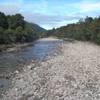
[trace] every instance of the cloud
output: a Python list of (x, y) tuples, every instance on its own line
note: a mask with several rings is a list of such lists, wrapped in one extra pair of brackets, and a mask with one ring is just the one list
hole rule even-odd
[(70, 5), (68, 5), (74, 9), (76, 9), (76, 11), (71, 13), (77, 15), (79, 14), (81, 16), (85, 16), (89, 15), (92, 16), (96, 16), (100, 14), (100, 1), (96, 1), (96, 0), (95, 1), (91, 0), (92, 1), (88, 0), (90, 1), (83, 0), (83, 1), (76, 3), (74, 3)]
[[(66, 0), (62, 2), (61, 1), (55, 3), (56, 0), (53, 1), (53, 0), (1, 0), (0, 3), (0, 11), (5, 12), (7, 14), (11, 14), (20, 13), (26, 18), (24, 19), (30, 22), (33, 22), (40, 25), (41, 26), (43, 26), (45, 28), (50, 28), (48, 29), (55, 27), (57, 27), (68, 24), (69, 23), (77, 22), (79, 19), (87, 16), (95, 16), (99, 15), (100, 11), (99, 12), (100, 6), (100, 1), (97, 2), (97, 0), (93, 1), (95, 0), (82, 0), (80, 1), (67, 3), (68, 1)], [(52, 1), (52, 3), (50, 2)], [(61, 2), (61, 4), (59, 3)]]
[(46, 13), (47, 7), (48, 7), (48, 3), (47, 0), (40, 0), (36, 2), (35, 2), (31, 0), (28, 0), (31, 2), (29, 2), (25, 0), (3, 0), (1, 1), (0, 2), (0, 11), (5, 12), (7, 14), (11, 14), (25, 12), (31, 12), (38, 13), (36, 12)]
[(22, 6), (21, 5), (23, 4), (22, 0), (1, 0), (0, 5), (0, 11), (5, 13), (6, 14), (12, 14), (10, 15), (17, 13), (19, 13), (21, 9)]
[(6, 4), (1, 5), (0, 3), (0, 11), (3, 12), (8, 15), (8, 14), (12, 14), (10, 15), (17, 13), (19, 13), (20, 9), (20, 6), (15, 4), (14, 6), (14, 4), (12, 5), (8, 4), (10, 5), (4, 5)]
[(22, 4), (21, 7), (21, 11), (25, 12), (29, 11), (27, 12), (32, 12), (36, 13), (41, 12), (42, 13), (46, 13), (48, 6), (48, 2), (45, 0), (40, 0), (36, 2), (33, 1), (29, 2), (28, 1)]
[(65, 22), (67, 25), (67, 22), (72, 21), (78, 20), (82, 17), (75, 16), (71, 16), (65, 15), (66, 16), (58, 15), (49, 15), (38, 13), (29, 13), (31, 14), (27, 13), (23, 13), (23, 15), (26, 17), (24, 18), (30, 22), (34, 22), (42, 26), (47, 28), (48, 25), (48, 28), (58, 27), (62, 25), (65, 25)]
[(93, 11), (100, 10), (100, 2), (95, 3), (89, 2), (84, 2), (80, 4), (76, 4), (75, 6), (80, 9), (81, 12), (88, 12)]

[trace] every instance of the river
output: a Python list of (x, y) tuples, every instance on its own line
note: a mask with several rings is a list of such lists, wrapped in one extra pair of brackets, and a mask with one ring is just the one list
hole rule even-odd
[[(21, 68), (25, 65), (30, 64), (33, 59), (36, 60), (45, 60), (48, 56), (48, 55), (52, 56), (54, 53), (56, 49), (56, 45), (60, 43), (62, 41), (55, 40), (54, 38), (54, 40), (50, 38), (51, 39), (43, 38), (45, 39), (41, 39), (32, 44), (32, 45), (25, 48), (20, 51), (16, 52), (14, 52), (4, 53), (0, 54), (0, 73), (1, 77), (3, 75), (8, 75), (10, 73), (15, 71), (16, 70), (21, 70)], [(3, 77), (1, 78), (0, 79), (0, 92), (4, 91), (9, 87), (11, 82), (10, 80)]]

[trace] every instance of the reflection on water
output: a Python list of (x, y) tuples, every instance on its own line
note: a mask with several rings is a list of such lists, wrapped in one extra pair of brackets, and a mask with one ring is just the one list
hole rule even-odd
[[(43, 60), (49, 55), (52, 55), (55, 50), (56, 45), (61, 42), (59, 41), (37, 41), (36, 43), (31, 46), (24, 48), (24, 50), (17, 52), (8, 53), (4, 54), (5, 53), (1, 54), (0, 55), (0, 75), (2, 74), (6, 74), (4, 73), (9, 74), (7, 73), (12, 72), (19, 68), (20, 68), (20, 66), (30, 63), (30, 62), (32, 59)], [(5, 87), (7, 85), (6, 82), (6, 80), (8, 84), (9, 83), (8, 80), (2, 79), (0, 79), (0, 85)]]

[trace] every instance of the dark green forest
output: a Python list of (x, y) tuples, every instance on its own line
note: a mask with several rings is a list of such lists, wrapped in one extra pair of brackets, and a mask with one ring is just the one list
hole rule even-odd
[(77, 23), (69, 24), (65, 26), (60, 27), (60, 28), (50, 30), (45, 34), (48, 36), (53, 35), (51, 36), (56, 36), (60, 38), (70, 38), (78, 40), (86, 41), (90, 41), (95, 43), (100, 44), (100, 17), (93, 18), (91, 17), (87, 17), (84, 19), (80, 19)]
[(23, 16), (21, 14), (9, 15), (5, 15), (4, 13), (0, 12), (0, 44), (6, 44), (17, 43), (30, 42), (40, 37), (45, 30), (45, 29), (42, 28), (35, 24), (31, 23), (25, 21)]

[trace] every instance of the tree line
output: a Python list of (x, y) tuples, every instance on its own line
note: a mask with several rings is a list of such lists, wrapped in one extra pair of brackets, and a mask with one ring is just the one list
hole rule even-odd
[(0, 44), (7, 44), (21, 42), (19, 43), (25, 42), (29, 42), (34, 40), (38, 38), (39, 37), (38, 34), (37, 30), (34, 29), (32, 23), (29, 23), (24, 20), (24, 18), (21, 14), (9, 15), (5, 15), (4, 13), (0, 12)]
[(91, 17), (87, 17), (84, 19), (80, 19), (77, 23), (69, 24), (65, 26), (55, 29), (49, 30), (46, 34), (47, 36), (51, 35), (56, 36), (60, 38), (72, 38), (77, 40), (90, 41), (94, 42), (98, 44), (100, 44), (100, 17), (93, 18)]

